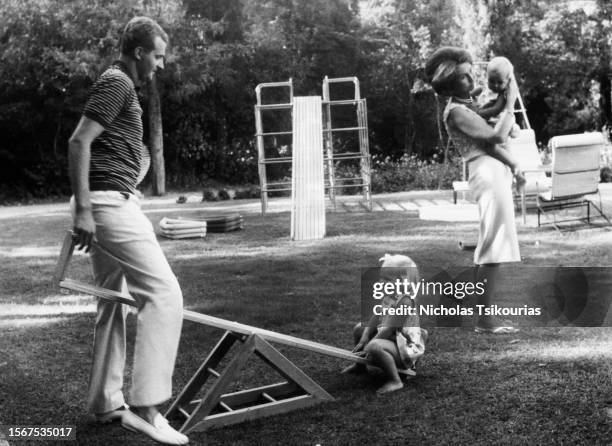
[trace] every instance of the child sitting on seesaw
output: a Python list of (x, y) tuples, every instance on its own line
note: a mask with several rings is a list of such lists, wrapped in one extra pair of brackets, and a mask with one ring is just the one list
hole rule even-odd
[[(403, 316), (381, 316), (373, 315), (365, 327), (360, 322), (356, 325), (353, 333), (355, 345), (353, 353), (368, 358), (372, 364), (382, 369), (387, 381), (377, 390), (377, 394), (384, 394), (398, 390), (404, 387), (398, 368), (408, 375), (414, 376), (416, 363), (424, 353), (427, 336), (427, 332), (420, 328), (419, 318), (416, 314)], [(379, 260), (382, 261), (380, 276), (382, 281), (395, 283), (399, 279), (414, 283), (419, 282), (420, 278), (416, 265), (408, 256), (387, 254)], [(408, 294), (385, 295), (381, 302), (383, 309), (395, 307), (400, 308), (405, 305), (416, 308), (415, 300)], [(364, 364), (353, 364), (345, 369), (342, 373), (358, 373), (368, 370)]]

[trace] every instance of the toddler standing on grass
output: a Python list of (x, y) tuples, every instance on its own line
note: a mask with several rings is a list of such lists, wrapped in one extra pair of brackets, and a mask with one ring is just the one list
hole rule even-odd
[[(387, 380), (377, 391), (379, 395), (402, 389), (404, 385), (400, 377), (398, 368), (410, 375), (415, 376), (416, 361), (424, 354), (427, 332), (420, 328), (419, 315), (409, 316), (381, 316), (373, 315), (365, 327), (359, 322), (355, 327), (353, 334), (355, 344), (354, 353), (368, 358), (372, 364), (381, 368)], [(395, 283), (398, 279), (417, 284), (420, 279), (418, 270), (415, 263), (408, 256), (387, 254), (379, 260), (382, 261), (380, 276), (381, 281)], [(414, 296), (406, 294), (393, 294), (384, 296), (381, 303), (383, 309), (394, 308), (400, 308), (405, 305), (416, 308)], [(355, 364), (345, 368), (344, 373), (356, 373), (366, 371), (366, 366), (362, 364)]]

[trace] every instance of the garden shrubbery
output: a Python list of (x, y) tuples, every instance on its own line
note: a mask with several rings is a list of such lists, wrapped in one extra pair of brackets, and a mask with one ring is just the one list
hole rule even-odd
[(405, 155), (398, 160), (392, 160), (388, 158), (381, 160), (374, 159), (372, 173), (372, 193), (394, 192), (418, 189), (424, 189), (451, 188), (452, 182), (462, 179), (462, 163), (458, 156), (450, 157), (448, 164), (427, 160), (422, 160), (414, 155)]
[[(453, 181), (462, 179), (462, 163), (460, 157), (456, 155), (451, 156), (447, 165), (438, 161), (439, 157), (435, 155), (433, 160), (424, 160), (415, 155), (405, 155), (396, 160), (389, 157), (381, 158), (373, 155), (371, 166), (371, 185), (373, 193), (397, 192), (424, 189), (450, 189)], [(341, 184), (346, 186), (355, 185), (354, 187), (345, 187), (340, 189), (338, 193), (348, 195), (361, 193), (361, 184), (360, 168), (358, 164), (349, 165), (339, 162), (335, 166), (334, 171), (337, 184)]]

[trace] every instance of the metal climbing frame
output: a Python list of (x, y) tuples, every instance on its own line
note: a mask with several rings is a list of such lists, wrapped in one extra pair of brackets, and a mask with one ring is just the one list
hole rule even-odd
[[(334, 208), (336, 204), (336, 193), (338, 189), (361, 187), (366, 208), (371, 211), (371, 173), (368, 136), (366, 100), (360, 96), (359, 82), (356, 77), (330, 78), (326, 76), (323, 81), (322, 96), (323, 130), (325, 174), (325, 185)], [(286, 178), (270, 179), (268, 168), (274, 165), (280, 166), (292, 163), (292, 148), (282, 146), (282, 154), (278, 149), (278, 139), (288, 135), (293, 136), (292, 120), (293, 100), (293, 89), (292, 78), (285, 82), (261, 83), (255, 89), (257, 102), (255, 106), (256, 140), (258, 155), (258, 169), (259, 173), (262, 214), (267, 210), (269, 193), (291, 191), (291, 180)], [(337, 142), (339, 137), (335, 135), (342, 132), (357, 132), (359, 150), (336, 153), (334, 149), (334, 138)], [(357, 125), (333, 128), (336, 106), (353, 106)], [(352, 99), (330, 100), (330, 84), (353, 83), (354, 93)], [(344, 162), (349, 160), (359, 160), (359, 170), (358, 174), (338, 177), (336, 170), (337, 163)], [(267, 111), (279, 112), (278, 118), (287, 122), (285, 129), (268, 129), (262, 114)], [(265, 89), (271, 93), (274, 89), (278, 90), (287, 89), (288, 95), (283, 95), (284, 101), (277, 103), (264, 103), (262, 96)], [(267, 151), (270, 139), (278, 156), (268, 157)], [(290, 172), (288, 168), (282, 172)]]
[[(261, 198), (262, 214), (265, 214), (268, 204), (268, 193), (276, 191), (291, 191), (291, 180), (268, 181), (267, 166), (273, 164), (281, 165), (292, 162), (292, 155), (278, 156), (269, 158), (266, 156), (265, 143), (268, 138), (274, 138), (274, 140), (285, 135), (292, 135), (293, 131), (290, 129), (271, 131), (264, 131), (264, 120), (262, 116), (262, 111), (278, 111), (287, 113), (286, 118), (290, 126), (292, 121), (293, 95), (293, 89), (292, 78), (285, 82), (264, 83), (257, 85), (255, 90), (257, 102), (255, 106), (256, 140), (258, 155), (258, 168), (260, 183), (260, 192)], [(264, 104), (262, 101), (262, 93), (264, 89), (288, 89), (288, 102)]]
[[(335, 209), (336, 203), (336, 189), (361, 187), (365, 204), (368, 210), (372, 210), (371, 189), (371, 171), (368, 136), (366, 99), (360, 97), (359, 81), (357, 77), (329, 78), (326, 76), (323, 81), (322, 91), (323, 95), (323, 132), (325, 152), (326, 173), (328, 194)], [(340, 132), (357, 132), (359, 150), (336, 153), (334, 149), (334, 134)], [(352, 106), (356, 116), (356, 126), (333, 128), (333, 122), (334, 111), (335, 106)], [(341, 83), (352, 83), (354, 87), (354, 99), (332, 100), (330, 94), (330, 84), (338, 84)], [(359, 171), (357, 175), (341, 177), (336, 175), (335, 164), (346, 160), (359, 160)]]

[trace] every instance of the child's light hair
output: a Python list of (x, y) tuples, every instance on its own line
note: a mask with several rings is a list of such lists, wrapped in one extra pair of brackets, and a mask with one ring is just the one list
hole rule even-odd
[(416, 283), (421, 279), (415, 262), (408, 256), (397, 254), (386, 254), (378, 260), (381, 262), (381, 268), (392, 268), (410, 281)]
[(415, 262), (409, 257), (404, 255), (394, 254), (396, 255), (390, 254), (386, 254), (378, 260), (382, 262), (381, 267), (390, 267), (399, 268), (404, 267), (409, 268), (416, 267)]
[(491, 59), (487, 66), (487, 72), (495, 71), (509, 76), (513, 74), (514, 68), (510, 60), (503, 56), (499, 56)]

